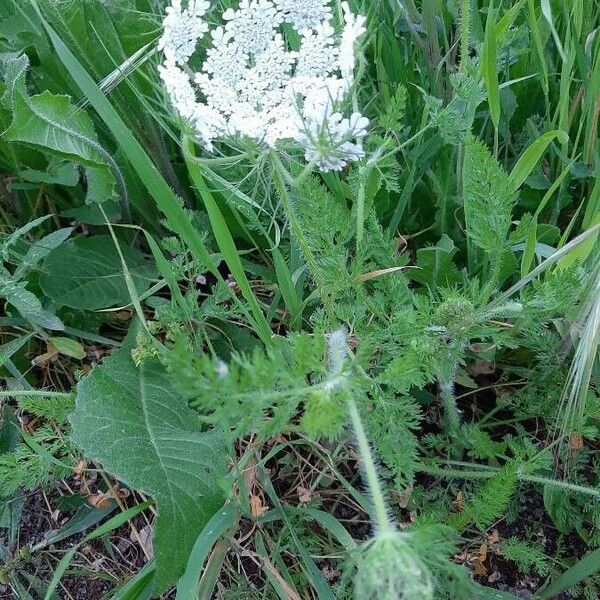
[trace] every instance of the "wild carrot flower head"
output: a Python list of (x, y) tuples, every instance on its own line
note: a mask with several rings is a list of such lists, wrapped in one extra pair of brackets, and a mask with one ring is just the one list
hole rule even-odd
[[(304, 148), (306, 160), (324, 171), (339, 170), (364, 155), (362, 144), (368, 122), (359, 112), (346, 117), (338, 111), (353, 84), (356, 42), (365, 31), (365, 18), (351, 12), (347, 2), (343, 2), (343, 26), (336, 32), (330, 0), (240, 0), (236, 9), (230, 8), (221, 15), (220, 23), (210, 28), (204, 18), (210, 7), (209, 1), (189, 0), (184, 8), (181, 0), (173, 0), (165, 15), (159, 48), (164, 51), (164, 63), (158, 68), (172, 103), (180, 116), (191, 123), (201, 144), (209, 151), (213, 151), (213, 141), (234, 136), (248, 137), (273, 147), (281, 140), (295, 140)], [(200, 40), (206, 37), (200, 70), (194, 71), (189, 62)], [(284, 36), (292, 28), (297, 34), (297, 41), (292, 42)]]
[(355, 599), (360, 600), (433, 600), (433, 588), (429, 571), (411, 547), (406, 533), (394, 531), (377, 534), (368, 544), (363, 553), (355, 582)]

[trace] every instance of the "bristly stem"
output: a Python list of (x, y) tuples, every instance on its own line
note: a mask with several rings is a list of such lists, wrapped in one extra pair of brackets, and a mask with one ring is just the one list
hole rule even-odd
[(460, 71), (465, 74), (466, 68), (469, 52), (471, 17), (471, 0), (462, 0), (459, 17), (460, 21), (459, 25), (460, 29)]
[(439, 396), (443, 407), (449, 433), (451, 437), (455, 437), (459, 432), (461, 424), (461, 414), (456, 401), (454, 381), (458, 367), (458, 362), (449, 355), (450, 365), (441, 368), (438, 377)]
[(449, 434), (454, 435), (460, 430), (460, 412), (457, 405), (454, 393), (454, 383), (451, 378), (439, 380), (439, 387), (440, 397), (448, 424)]
[(364, 474), (371, 497), (373, 509), (373, 517), (377, 526), (377, 533), (389, 533), (396, 530), (389, 516), (382, 487), (377, 473), (377, 469), (362, 421), (354, 399), (350, 396), (347, 402), (350, 419), (352, 423), (358, 451), (361, 458)]
[[(376, 524), (376, 533), (381, 534), (391, 533), (395, 531), (394, 525), (390, 519), (384, 494), (378, 475), (375, 461), (358, 408), (350, 391), (348, 389), (347, 403), (348, 411), (354, 432), (356, 444), (361, 461), (366, 481), (371, 497), (373, 512), (372, 517)], [(347, 333), (343, 328), (329, 335), (328, 345), (329, 355), (329, 363), (330, 387), (341, 387), (346, 385), (346, 380), (343, 371), (347, 356)]]

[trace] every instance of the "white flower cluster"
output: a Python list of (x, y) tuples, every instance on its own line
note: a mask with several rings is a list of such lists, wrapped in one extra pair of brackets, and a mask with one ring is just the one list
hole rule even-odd
[[(362, 146), (368, 121), (358, 112), (345, 119), (337, 108), (353, 84), (356, 42), (365, 31), (365, 17), (352, 14), (347, 2), (342, 2), (344, 24), (341, 32), (335, 32), (330, 0), (240, 0), (236, 10), (228, 9), (222, 15), (222, 24), (211, 29), (204, 19), (211, 5), (206, 0), (188, 0), (184, 9), (181, 0), (172, 0), (163, 23), (164, 30), (159, 45), (165, 58), (159, 69), (173, 106), (183, 118), (192, 123), (203, 146), (212, 152), (214, 140), (235, 135), (245, 136), (273, 146), (280, 140), (296, 140), (305, 148), (305, 159), (324, 171), (340, 170), (365, 155)], [(205, 33), (211, 37), (200, 72), (193, 72), (188, 63)], [(295, 30), (299, 38), (298, 51), (293, 51), (284, 37), (285, 26)]]

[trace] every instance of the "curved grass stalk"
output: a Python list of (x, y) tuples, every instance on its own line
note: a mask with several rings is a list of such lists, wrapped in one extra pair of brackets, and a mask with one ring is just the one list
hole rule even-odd
[(573, 327), (571, 331), (580, 332), (564, 389), (561, 398), (557, 422), (557, 435), (565, 441), (574, 433), (581, 430), (585, 416), (586, 398), (590, 383), (594, 364), (600, 345), (600, 252), (597, 257), (588, 293), (587, 301), (584, 306), (579, 322)]

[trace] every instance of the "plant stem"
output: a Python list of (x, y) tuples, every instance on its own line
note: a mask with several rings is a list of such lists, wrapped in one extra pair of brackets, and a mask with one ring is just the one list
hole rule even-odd
[(317, 289), (322, 300), (328, 316), (333, 319), (333, 304), (331, 299), (324, 291), (325, 287), (324, 282), (320, 280), (318, 273), (319, 273), (318, 261), (301, 226), (288, 190), (288, 186), (294, 188), (297, 182), (290, 176), (277, 155), (273, 152), (272, 157), (272, 161), (274, 169), (275, 181), (289, 224), (290, 232), (297, 243), (312, 275), (314, 277)]
[(453, 378), (448, 378), (440, 379), (439, 386), (440, 397), (448, 424), (449, 433), (453, 436), (457, 434), (460, 428), (460, 412), (457, 406), (454, 394), (454, 387)]
[(347, 399), (348, 409), (356, 440), (356, 444), (363, 463), (364, 473), (371, 496), (373, 511), (373, 517), (377, 525), (378, 533), (392, 533), (395, 529), (389, 517), (382, 487), (377, 474), (377, 470), (375, 462), (359, 412), (353, 398)]
[(356, 240), (357, 246), (360, 246), (364, 235), (365, 204), (365, 191), (367, 174), (364, 167), (360, 167), (359, 172), (359, 178), (360, 182), (358, 192), (356, 211)]
[[(469, 470), (457, 468), (449, 468), (439, 467), (432, 464), (421, 463), (418, 470), (423, 473), (446, 478), (459, 479), (489, 479), (493, 477), (498, 473), (499, 469), (484, 468), (480, 465), (474, 464), (477, 469)], [(517, 470), (517, 477), (519, 481), (529, 483), (536, 483), (559, 488), (576, 493), (580, 493), (598, 498), (600, 498), (600, 491), (591, 487), (575, 484), (565, 481), (554, 479), (548, 477), (531, 475), (524, 473)], [(452, 464), (456, 461), (449, 461), (444, 464)]]
[(69, 398), (74, 395), (71, 393), (55, 392), (51, 391), (37, 390), (9, 390), (7, 391), (0, 391), (0, 399), (6, 398), (21, 397), (34, 397), (57, 398)]

